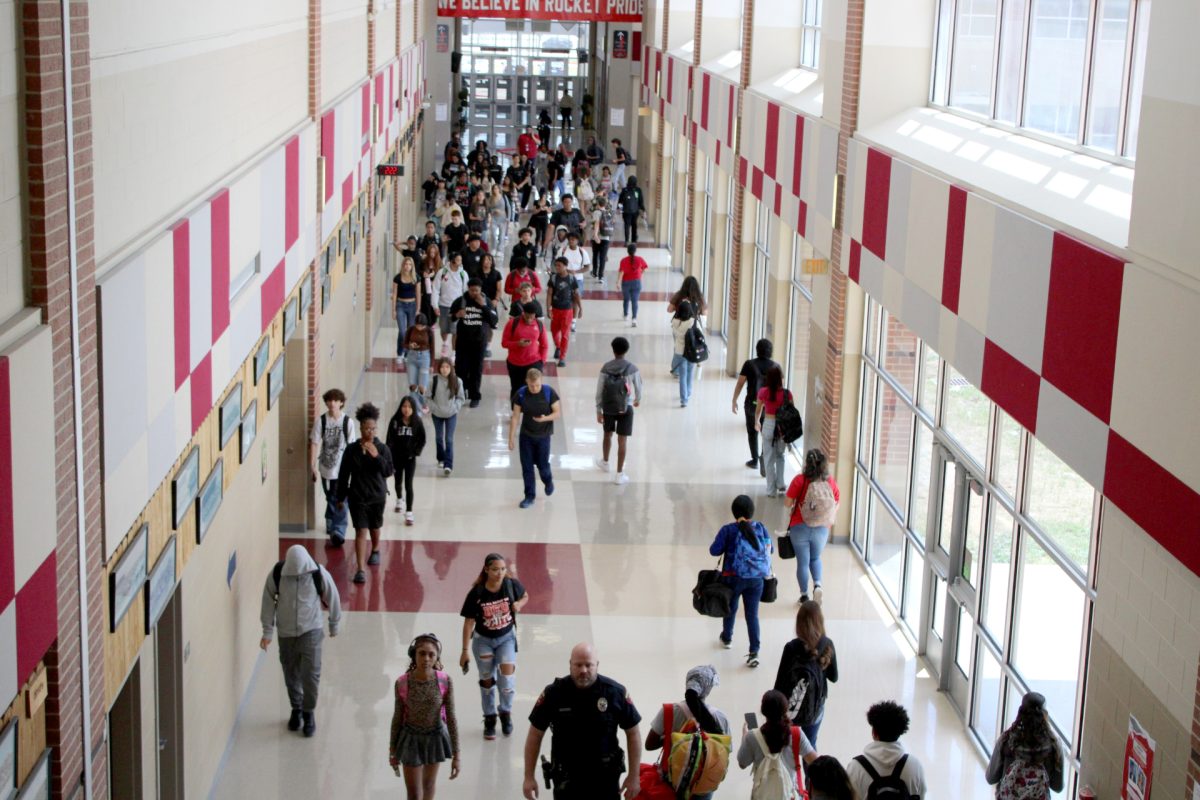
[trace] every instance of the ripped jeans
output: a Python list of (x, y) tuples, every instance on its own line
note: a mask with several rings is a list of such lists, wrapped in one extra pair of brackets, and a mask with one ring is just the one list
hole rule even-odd
[[(515, 692), (515, 674), (517, 643), (515, 628), (499, 637), (491, 638), (477, 634), (472, 635), (471, 647), (478, 673), (483, 712), (485, 716), (511, 713), (512, 705)], [(499, 666), (504, 664), (512, 665), (515, 673), (505, 675)], [(499, 689), (499, 708), (497, 708), (495, 688)]]

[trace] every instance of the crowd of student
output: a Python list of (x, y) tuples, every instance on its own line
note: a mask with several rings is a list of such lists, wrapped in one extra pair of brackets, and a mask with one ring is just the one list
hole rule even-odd
[[(446, 164), (424, 184), (431, 218), (422, 237), (410, 236), (403, 246), (392, 293), (399, 365), (409, 388), (384, 428), (380, 409), (365, 401), (350, 416), (343, 391), (331, 389), (323, 395), (326, 408), (313, 425), (309, 456), (314, 480), (322, 485), (329, 546), (343, 547), (349, 522), (355, 531), (355, 584), (380, 562), (379, 541), (392, 477), (396, 511), (414, 525), (414, 475), (427, 441), (424, 417), (432, 422), (438, 474), (452, 475), (457, 415), (480, 404), (483, 369), (497, 326), (509, 378), (508, 448), (519, 453), (524, 487), (521, 509), (534, 505), (538, 478), (547, 497), (555, 492), (549, 444), (563, 404), (542, 373), (548, 359), (564, 368), (576, 321), (583, 317), (582, 282), (586, 275), (603, 284), (607, 246), (613, 234), (610, 195), (626, 217), (627, 255), (619, 261), (624, 317), (636, 328), (643, 260), (636, 253), (636, 229), (643, 202), (634, 177), (623, 176), (628, 156), (616, 139), (618, 179), (592, 177), (606, 157), (593, 139), (571, 159), (563, 145), (553, 156), (530, 128), (506, 171), (481, 141), (464, 160), (456, 139), (447, 146)], [(698, 666), (686, 675), (684, 701), (663, 704), (652, 720), (644, 749), (664, 751), (659, 763), (641, 766), (640, 716), (622, 685), (600, 674), (594, 649), (583, 643), (571, 651), (570, 675), (545, 688), (531, 714), (525, 753), (524, 797), (538, 796), (537, 759), (546, 729), (554, 732), (547, 770), (556, 798), (713, 797), (732, 758), (754, 774), (751, 798), (918, 798), (927, 794), (922, 767), (898, 742), (910, 725), (907, 710), (890, 700), (874, 704), (866, 714), (873, 741), (846, 765), (815, 750), (831, 684), (839, 679), (836, 647), (824, 629), (822, 555), (841, 496), (822, 450), (807, 451), (802, 472), (787, 483), (784, 457), (799, 420), (767, 339), (741, 368), (732, 398), (735, 415), (741, 394), (752, 467), (766, 480), (768, 498), (784, 496), (787, 531), (777, 545), (746, 494), (733, 499), (732, 521), (720, 528), (711, 545), (728, 598), (718, 643), (732, 649), (739, 607), (747, 624), (746, 666), (759, 667), (762, 649), (758, 613), (760, 603), (775, 600), (773, 556), (795, 557), (799, 597), (794, 638), (782, 648), (774, 682), (755, 714), (748, 713), (735, 750), (728, 717), (709, 703), (720, 678), (714, 666)], [(336, 636), (341, 616), (338, 592), (328, 572), (297, 544), (266, 580), (262, 605), (264, 650), (278, 628), (280, 656), (292, 709), (287, 728), (314, 735), (324, 607), (330, 636)], [(435, 634), (421, 634), (409, 646), (410, 669), (397, 680), (388, 756), (412, 799), (434, 798), (439, 765), (449, 760), (452, 780), (461, 767), (453, 682), (442, 666), (443, 644)], [(531, 598), (502, 555), (492, 553), (465, 594), (460, 667), (466, 675), (473, 659), (477, 672), (485, 740), (513, 734), (518, 615)], [(999, 797), (1044, 797), (1062, 785), (1062, 756), (1046, 721), (1043, 698), (1031, 692), (998, 744), (987, 774)], [(644, 395), (641, 371), (629, 358), (630, 340), (620, 335), (611, 340), (612, 357), (596, 376), (595, 407), (604, 442), (596, 467), (626, 484), (627, 442)], [(697, 281), (689, 276), (667, 304), (674, 344), (670, 373), (678, 380), (680, 405), (686, 408), (707, 351), (703, 335), (708, 308)], [(496, 265), (520, 212), (532, 214), (511, 245), (507, 276)], [(625, 731), (629, 769), (622, 759), (617, 730)], [(538, 298), (544, 287), (549, 319)]]

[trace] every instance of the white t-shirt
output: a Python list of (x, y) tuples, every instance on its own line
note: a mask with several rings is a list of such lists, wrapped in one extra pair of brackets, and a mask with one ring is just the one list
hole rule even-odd
[[(338, 477), (342, 455), (349, 441), (355, 441), (360, 437), (356, 421), (343, 411), (342, 415), (336, 419), (326, 413), (319, 414), (313, 426), (310, 441), (319, 446), (318, 459), (318, 469), (321, 477), (328, 480), (336, 480)], [(322, 438), (322, 417), (326, 417), (324, 435)]]
[(568, 262), (568, 271), (571, 273), (579, 273), (584, 271), (591, 266), (591, 260), (589, 252), (580, 246), (573, 250), (568, 246), (561, 251), (559, 255), (566, 258)]

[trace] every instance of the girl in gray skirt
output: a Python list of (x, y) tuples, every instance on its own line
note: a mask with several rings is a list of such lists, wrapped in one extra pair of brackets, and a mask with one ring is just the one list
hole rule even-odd
[(457, 777), (460, 765), (458, 733), (451, 680), (442, 669), (440, 640), (433, 634), (422, 634), (415, 638), (407, 651), (411, 660), (409, 670), (395, 682), (395, 705), (389, 744), (389, 762), (398, 775), (402, 766), (408, 800), (434, 800), (439, 765), (447, 759), (451, 761), (451, 781)]

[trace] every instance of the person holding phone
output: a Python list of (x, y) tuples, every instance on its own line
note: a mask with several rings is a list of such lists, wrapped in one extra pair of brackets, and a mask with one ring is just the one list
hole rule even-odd
[(780, 761), (794, 785), (801, 770), (800, 760), (810, 764), (819, 756), (800, 727), (792, 723), (788, 716), (788, 698), (779, 691), (769, 690), (761, 697), (760, 710), (763, 716), (763, 725), (759, 728), (754, 713), (750, 712), (745, 715), (746, 720), (737, 754), (737, 763), (741, 769), (751, 768), (752, 773), (757, 773), (761, 764), (773, 758)]
[[(504, 736), (510, 736), (513, 731), (511, 712), (515, 689), (516, 654), (518, 650), (516, 631), (516, 615), (531, 599), (521, 581), (508, 575), (508, 565), (503, 556), (492, 552), (486, 556), (483, 567), (466, 596), (460, 614), (464, 618), (462, 638), (463, 646), (459, 662), (465, 676), (468, 672), (471, 653), (474, 657), (478, 673), (483, 712), (485, 740), (495, 740), (497, 718)], [(499, 705), (496, 696), (497, 687), (499, 692)]]

